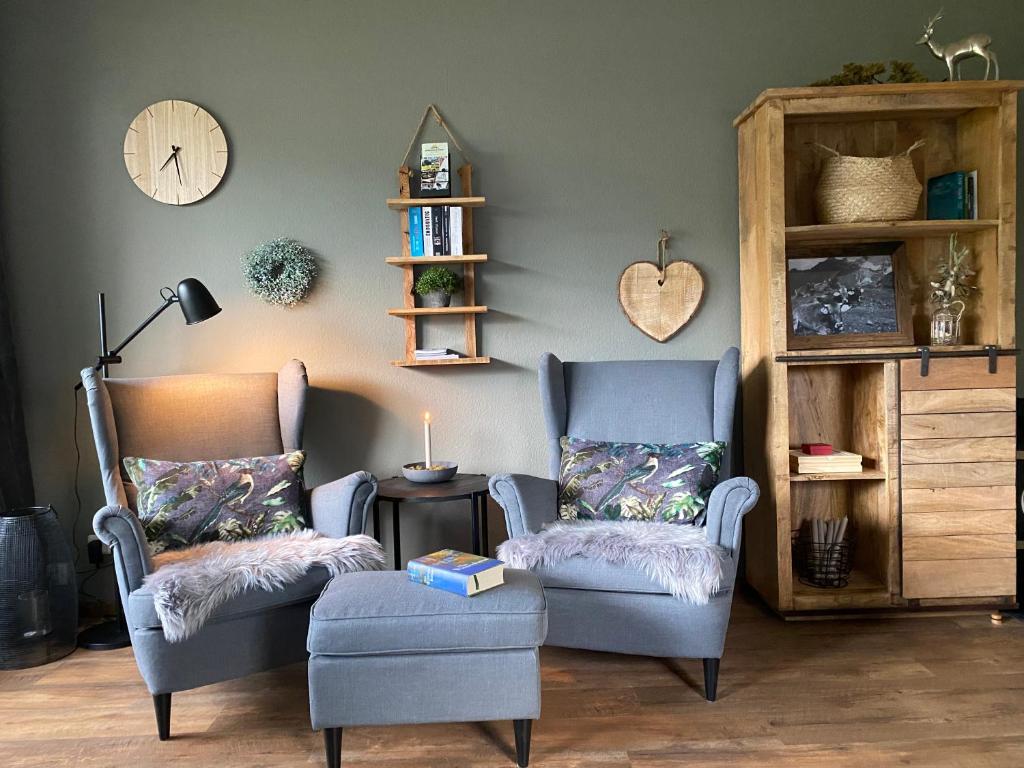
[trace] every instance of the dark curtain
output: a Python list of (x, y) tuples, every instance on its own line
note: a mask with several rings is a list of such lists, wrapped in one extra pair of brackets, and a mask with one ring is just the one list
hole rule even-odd
[(18, 378), (11, 319), (12, 311), (5, 275), (3, 253), (0, 251), (0, 512), (15, 507), (32, 505), (34, 496), (32, 478)]

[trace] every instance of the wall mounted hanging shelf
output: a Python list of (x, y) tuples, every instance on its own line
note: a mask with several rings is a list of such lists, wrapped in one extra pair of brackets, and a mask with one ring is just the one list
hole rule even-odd
[[(477, 338), (476, 317), (489, 311), (487, 307), (476, 305), (476, 265), (488, 261), (488, 255), (474, 253), (473, 210), (486, 205), (486, 198), (473, 195), (472, 166), (467, 160), (458, 170), (462, 196), (445, 198), (411, 198), (411, 171), (406, 162), (428, 116), (433, 116), (465, 158), (465, 153), (434, 105), (428, 105), (398, 171), (399, 197), (387, 199), (387, 206), (399, 213), (402, 245), (402, 256), (385, 258), (385, 263), (401, 268), (403, 273), (403, 307), (387, 310), (390, 316), (402, 318), (405, 326), (405, 345), (404, 358), (390, 362), (395, 367), (413, 367), (490, 364), (492, 358), (479, 355)], [(463, 249), (468, 255), (412, 256), (410, 247), (409, 208), (421, 206), (462, 207), (462, 233)], [(464, 356), (456, 359), (426, 360), (415, 360), (417, 344), (417, 321), (434, 316), (450, 316), (464, 315)], [(463, 273), (463, 306), (435, 307), (416, 307), (413, 290), (416, 267), (428, 265), (461, 265)]]

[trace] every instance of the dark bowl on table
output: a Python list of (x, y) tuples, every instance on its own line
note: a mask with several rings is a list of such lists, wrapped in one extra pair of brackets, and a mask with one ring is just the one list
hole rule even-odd
[(458, 470), (458, 463), (443, 461), (436, 461), (431, 464), (431, 468), (427, 469), (424, 464), (418, 462), (404, 465), (402, 471), (405, 478), (411, 482), (420, 483), (438, 483), (447, 481), (454, 477)]

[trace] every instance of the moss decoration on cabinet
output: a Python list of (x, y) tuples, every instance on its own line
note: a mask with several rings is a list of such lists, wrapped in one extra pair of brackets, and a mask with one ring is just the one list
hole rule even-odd
[[(388, 207), (399, 212), (401, 222), (402, 256), (386, 258), (386, 262), (403, 270), (403, 307), (388, 310), (388, 314), (402, 319), (405, 326), (405, 359), (391, 361), (392, 366), (405, 367), (480, 364), (489, 364), (492, 358), (478, 355), (476, 316), (488, 312), (487, 307), (475, 305), (475, 289), (476, 265), (487, 261), (487, 254), (474, 254), (473, 210), (486, 204), (485, 197), (472, 196), (472, 166), (467, 163), (458, 169), (461, 185), (462, 197), (415, 199), (410, 196), (411, 170), (405, 165), (398, 170), (400, 197), (387, 199)], [(409, 237), (409, 208), (417, 206), (461, 206), (463, 210), (463, 250), (469, 255), (453, 256), (411, 256)], [(464, 315), (465, 356), (457, 359), (429, 360), (415, 360), (417, 341), (417, 320), (433, 315)], [(413, 293), (415, 265), (462, 265), (464, 306), (436, 307), (416, 307)]]
[[(746, 470), (762, 485), (761, 503), (745, 524), (746, 579), (773, 609), (784, 615), (887, 609), (908, 610), (952, 606), (1009, 607), (1015, 604), (1014, 447), (1015, 408), (1014, 289), (1015, 284), (1017, 95), (1024, 83), (1015, 80), (765, 90), (738, 118), (742, 364)], [(785, 249), (797, 243), (845, 244), (903, 240), (908, 255), (913, 346), (813, 350), (787, 348)], [(811, 146), (816, 141), (851, 155), (882, 156), (906, 147), (921, 137), (928, 142), (913, 160), (920, 181), (955, 170), (978, 170), (979, 219), (966, 221), (927, 220), (924, 195), (913, 220), (825, 226), (815, 221), (813, 195), (820, 159)], [(929, 343), (929, 277), (953, 233), (972, 250), (979, 288), (964, 317), (964, 346), (929, 350), (927, 375), (922, 375), (922, 348)], [(841, 589), (822, 589), (801, 585), (793, 569), (792, 537), (806, 519), (849, 516), (856, 540), (850, 585)], [(827, 442), (865, 456), (865, 472), (852, 476), (790, 474), (787, 451), (803, 442)]]

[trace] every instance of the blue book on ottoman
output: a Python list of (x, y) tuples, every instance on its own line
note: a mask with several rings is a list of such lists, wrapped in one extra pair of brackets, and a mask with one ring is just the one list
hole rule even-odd
[(444, 549), (437, 552), (409, 561), (407, 568), (410, 581), (422, 584), (468, 597), (500, 585), (504, 583), (504, 565), (502, 561), (465, 553), (451, 549)]

